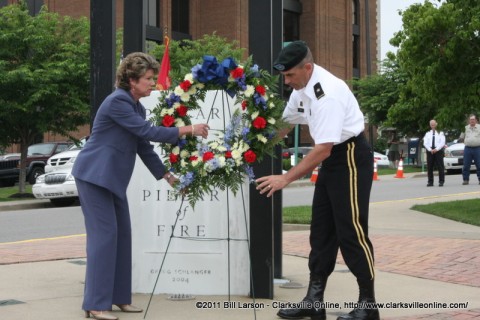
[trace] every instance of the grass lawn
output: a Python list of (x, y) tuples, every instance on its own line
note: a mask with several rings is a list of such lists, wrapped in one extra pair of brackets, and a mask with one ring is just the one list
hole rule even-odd
[(19, 193), (19, 188), (18, 186), (10, 187), (4, 187), (0, 188), (0, 201), (9, 201), (24, 200), (28, 200), (34, 198), (32, 192), (32, 186), (28, 184), (25, 187), (25, 196), (19, 197), (15, 197), (14, 195)]
[[(473, 225), (480, 226), (480, 213), (478, 208), (480, 208), (480, 199), (471, 199), (467, 200), (462, 200), (447, 202), (440, 202), (424, 205), (414, 205), (411, 209), (460, 222)], [(283, 208), (283, 222), (290, 224), (310, 224), (311, 218), (311, 206), (298, 206), (296, 207), (289, 207)]]
[(424, 205), (415, 205), (411, 208), (414, 210), (434, 215), (456, 221), (464, 223), (473, 225), (480, 226), (480, 199), (470, 199), (466, 200), (460, 200), (448, 202), (440, 202)]
[[(393, 168), (379, 167), (381, 168), (377, 168), (377, 174), (380, 175), (394, 175), (397, 173), (397, 169)], [(422, 168), (421, 167), (413, 166), (404, 166), (403, 168), (403, 172), (406, 173), (422, 172)]]

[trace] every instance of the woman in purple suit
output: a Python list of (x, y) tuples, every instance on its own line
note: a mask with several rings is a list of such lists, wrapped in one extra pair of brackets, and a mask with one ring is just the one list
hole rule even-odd
[(177, 180), (166, 169), (150, 142), (176, 143), (179, 137), (189, 135), (207, 137), (209, 128), (207, 124), (199, 124), (182, 127), (157, 127), (146, 121), (146, 110), (139, 101), (142, 97), (149, 96), (155, 84), (154, 75), (158, 72), (159, 64), (154, 58), (146, 54), (138, 52), (130, 54), (122, 60), (116, 74), (116, 90), (103, 101), (95, 117), (90, 137), (84, 148), (77, 157), (72, 172), (75, 177), (85, 221), (87, 237), (87, 264), (83, 307), (86, 317), (92, 317), (96, 319), (113, 320), (118, 318), (110, 313), (114, 304), (123, 312), (142, 312), (143, 310), (131, 305), (132, 260), (131, 249), (131, 227), (129, 209), (126, 192), (134, 167), (137, 153), (157, 181), (163, 178), (171, 185)]

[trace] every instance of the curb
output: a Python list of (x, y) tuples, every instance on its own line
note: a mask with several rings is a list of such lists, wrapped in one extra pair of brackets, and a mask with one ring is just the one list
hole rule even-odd
[(54, 207), (49, 200), (23, 200), (19, 201), (16, 201), (0, 202), (0, 212), (5, 211), (11, 211), (18, 210), (31, 209), (46, 208), (50, 208)]

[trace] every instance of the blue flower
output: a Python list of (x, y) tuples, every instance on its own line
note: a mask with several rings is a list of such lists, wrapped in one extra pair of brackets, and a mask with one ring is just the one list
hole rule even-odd
[(250, 131), (251, 130), (247, 127), (244, 127), (241, 134), (242, 134), (243, 140), (249, 142), (249, 139), (248, 141), (247, 136)]
[(193, 78), (198, 80), (198, 71), (201, 69), (202, 65), (200, 64), (199, 64), (195, 65), (195, 66), (191, 68), (191, 73), (192, 71)]
[(181, 149), (185, 146), (186, 146), (188, 141), (185, 139), (179, 139), (178, 141), (178, 145), (180, 148)]
[(255, 176), (253, 170), (253, 168), (247, 165), (244, 165), (244, 169), (248, 176), (249, 180), (250, 183), (254, 183), (255, 181)]
[(265, 111), (267, 108), (265, 99), (260, 95), (257, 93), (256, 93), (253, 95), (255, 103), (258, 106), (262, 106)]
[(193, 181), (195, 176), (193, 172), (187, 172), (186, 174), (179, 177), (179, 183), (177, 187), (180, 191), (181, 190), (189, 186)]
[(180, 97), (176, 95), (173, 93), (172, 92), (168, 98), (165, 98), (165, 101), (169, 108), (171, 108), (175, 103), (180, 102)]
[(250, 70), (253, 74), (253, 77), (259, 78), (260, 76), (259, 70), (259, 66), (256, 64), (254, 64), (250, 69)]

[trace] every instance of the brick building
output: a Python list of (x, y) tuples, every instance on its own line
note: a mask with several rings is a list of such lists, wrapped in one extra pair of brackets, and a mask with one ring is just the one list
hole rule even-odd
[[(317, 63), (344, 80), (365, 76), (376, 71), (378, 40), (378, 28), (377, 18), (378, 0), (283, 0), (283, 40), (286, 42), (300, 39), (308, 42)], [(241, 47), (248, 49), (248, 13), (250, 0), (143, 0), (145, 4), (146, 34), (160, 34), (166, 29), (172, 39), (187, 38), (194, 39), (215, 32), (220, 36), (239, 41)], [(35, 14), (43, 4), (51, 11), (74, 17), (90, 16), (90, 0), (27, 0), (31, 13)], [(123, 27), (124, 0), (116, 0), (116, 27)], [(308, 145), (311, 141), (307, 128), (301, 128), (300, 133), (300, 145)], [(43, 141), (61, 140), (63, 137), (45, 133)], [(89, 128), (85, 127), (72, 134), (79, 138), (88, 134)], [(0, 0), (0, 7), (18, 1), (16, 0)], [(374, 137), (370, 133), (366, 131), (367, 137)]]

